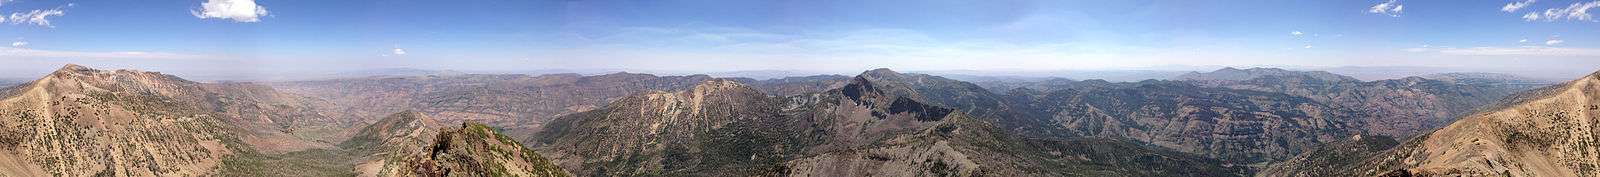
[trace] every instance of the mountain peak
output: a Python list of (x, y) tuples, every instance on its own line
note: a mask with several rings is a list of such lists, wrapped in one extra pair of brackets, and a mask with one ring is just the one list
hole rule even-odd
[(752, 98), (758, 98), (765, 97), (765, 94), (754, 88), (731, 79), (713, 79), (704, 81), (688, 90), (677, 94), (681, 94), (694, 101), (702, 100), (706, 98), (717, 97)]
[(425, 114), (419, 111), (413, 110), (404, 110), (406, 111), (399, 112), (390, 116), (397, 117), (417, 117), (415, 118), (427, 117)]
[(892, 70), (888, 68), (876, 68), (878, 69), (869, 70), (862, 73), (861, 75), (866, 76), (875, 76), (877, 77), (895, 75), (900, 75), (901, 73)]
[(52, 75), (62, 75), (78, 73), (90, 73), (99, 72), (100, 70), (95, 69), (75, 64), (67, 64), (62, 67), (55, 71), (54, 71)]
[(748, 86), (734, 80), (730, 79), (713, 79), (709, 80), (703, 81), (701, 83), (695, 86), (695, 88), (739, 88), (743, 87), (744, 88), (748, 88)]
[(92, 69), (87, 67), (75, 64), (74, 64), (68, 63), (70, 64), (66, 64), (61, 68), (58, 70), (77, 70)]

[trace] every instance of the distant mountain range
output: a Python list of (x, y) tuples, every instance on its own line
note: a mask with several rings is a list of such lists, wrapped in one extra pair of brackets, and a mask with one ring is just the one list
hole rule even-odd
[(844, 87), (824, 92), (782, 97), (771, 97), (751, 87), (729, 80), (712, 80), (680, 92), (651, 92), (630, 96), (603, 108), (557, 118), (536, 139), (545, 151), (555, 153), (556, 161), (577, 174), (599, 176), (663, 175), (735, 175), (855, 176), (893, 174), (920, 176), (1022, 175), (1028, 176), (1097, 175), (1238, 175), (1243, 169), (1220, 166), (1211, 160), (1125, 141), (1093, 139), (1062, 140), (1028, 139), (1006, 133), (984, 121), (977, 120), (962, 111), (923, 103), (906, 88), (892, 71), (875, 70), (854, 78)]
[(396, 70), (390, 74), (309, 81), (266, 82), (196, 82), (161, 73), (130, 70), (102, 70), (70, 64), (42, 78), (0, 90), (0, 176), (590, 176), (1247, 176), (1501, 175), (1520, 176), (1572, 176), (1595, 173), (1588, 111), (1594, 106), (1585, 102), (1597, 75), (1561, 84), (1527, 78), (1491, 73), (1455, 73), (1366, 81), (1328, 72), (1258, 68), (1182, 73), (1167, 78), (1124, 82), (1054, 78), (989, 78), (970, 82), (941, 76), (874, 69), (852, 76), (826, 75), (766, 79), (713, 77), (708, 75), (666, 76), (633, 73), (520, 75)]

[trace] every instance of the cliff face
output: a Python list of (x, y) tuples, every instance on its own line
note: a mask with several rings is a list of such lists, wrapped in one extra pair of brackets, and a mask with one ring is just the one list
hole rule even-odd
[(1462, 118), (1438, 130), (1411, 140), (1385, 153), (1371, 158), (1351, 170), (1350, 174), (1404, 174), (1424, 176), (1466, 175), (1473, 176), (1580, 176), (1600, 174), (1600, 149), (1594, 148), (1600, 131), (1600, 111), (1600, 72), (1566, 83), (1522, 93), (1503, 102)]

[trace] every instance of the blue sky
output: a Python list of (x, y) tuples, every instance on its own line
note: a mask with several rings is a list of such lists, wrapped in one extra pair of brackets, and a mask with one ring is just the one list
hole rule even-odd
[[(968, 1), (828, 0), (809, 1), (475, 0), (426, 1), (416, 0), (355, 0), (333, 1), (277, 0), (84, 1), (37, 0), (0, 0), (0, 41), (13, 45), (0, 46), (0, 74), (44, 72), (69, 62), (95, 66), (196, 73), (213, 72), (266, 73), (400, 67), (467, 70), (619, 69), (693, 71), (802, 70), (846, 73), (882, 67), (910, 70), (1062, 70), (1235, 66), (1326, 67), (1349, 66), (1416, 66), (1584, 73), (1600, 67), (1600, 23), (1588, 15), (1600, 1), (1540, 0), (1515, 8), (1506, 7), (1526, 1), (1382, 0), (1294, 1), (1264, 0), (1215, 1), (1203, 0), (1165, 1), (1045, 1), (1011, 0)], [(220, 8), (206, 4), (254, 4), (256, 8)]]

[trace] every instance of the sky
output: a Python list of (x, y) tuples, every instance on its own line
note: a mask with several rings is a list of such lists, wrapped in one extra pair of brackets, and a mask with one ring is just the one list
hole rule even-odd
[(1033, 0), (952, 1), (948, 0), (501, 0), (351, 0), (329, 1), (283, 0), (173, 0), (151, 1), (0, 0), (0, 43), (0, 74), (19, 75), (47, 72), (69, 62), (104, 68), (126, 68), (192, 74), (271, 74), (399, 67), (483, 71), (614, 69), (656, 71), (718, 72), (749, 70), (792, 70), (849, 73), (875, 68), (906, 70), (980, 70), (1013, 71), (1091, 70), (1272, 66), (1304, 68), (1333, 67), (1437, 67), (1559, 75), (1580, 75), (1600, 69), (1600, 22), (1591, 15), (1600, 0), (1340, 0), (1324, 1), (1232, 0), (1113, 1)]

